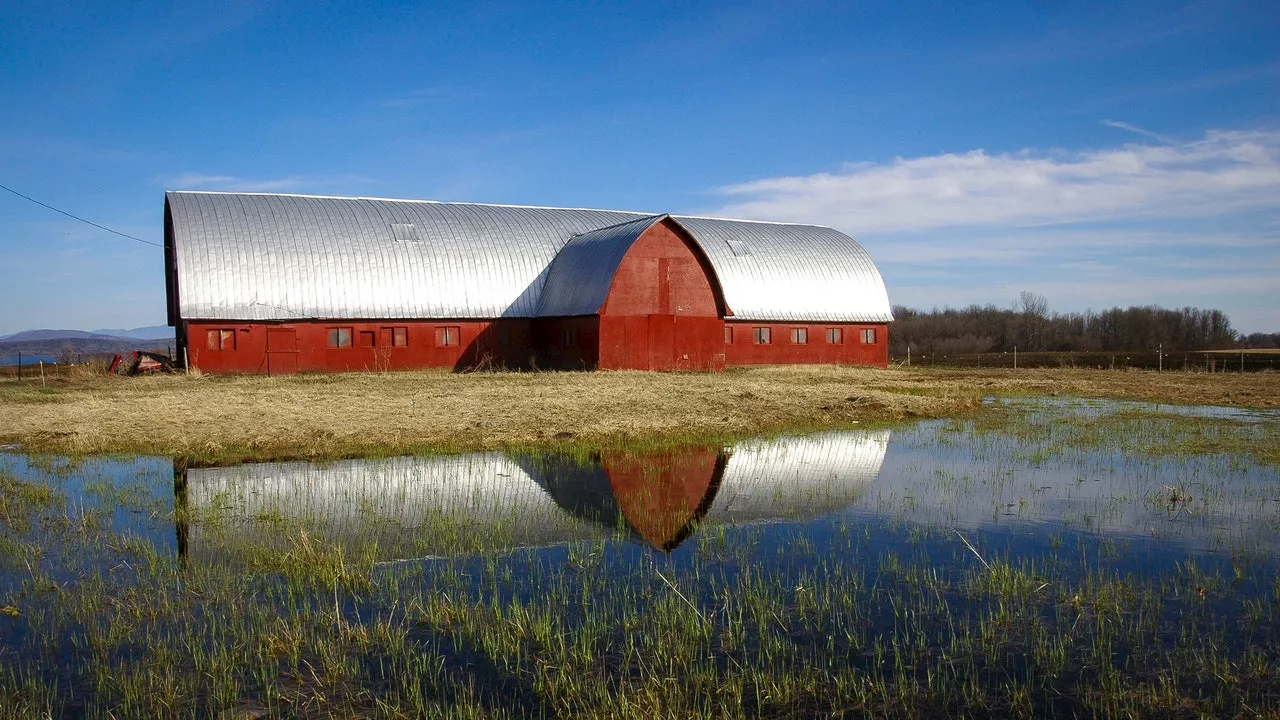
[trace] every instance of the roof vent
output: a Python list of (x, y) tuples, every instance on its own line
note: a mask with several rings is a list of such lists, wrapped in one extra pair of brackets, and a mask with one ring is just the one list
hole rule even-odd
[(746, 257), (752, 255), (747, 245), (744, 241), (736, 240), (725, 240), (734, 255), (738, 257)]
[(420, 238), (417, 230), (415, 224), (391, 224), (390, 226), (392, 237), (395, 242), (420, 242)]

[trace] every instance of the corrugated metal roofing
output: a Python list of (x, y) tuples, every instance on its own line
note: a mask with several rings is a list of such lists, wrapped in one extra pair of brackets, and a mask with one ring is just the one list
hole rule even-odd
[(697, 240), (715, 269), (726, 303), (736, 319), (775, 321), (806, 321), (811, 320), (889, 322), (892, 318), (887, 292), (879, 272), (867, 252), (849, 236), (827, 227), (675, 216), (676, 220)]
[(642, 234), (665, 216), (648, 216), (574, 236), (559, 252), (550, 265), (537, 313), (541, 317), (554, 317), (598, 314), (607, 298), (616, 271), (628, 250)]
[[(551, 263), (575, 235), (655, 216), (649, 213), (358, 198), (238, 193), (168, 192), (165, 198), (172, 222), (180, 317), (185, 319), (292, 320), (307, 318), (480, 318), (535, 317)], [(883, 282), (867, 253), (847, 235), (823, 227), (675, 216), (707, 253), (735, 319), (886, 322), (892, 318)], [(729, 241), (745, 246), (746, 252), (735, 253)]]

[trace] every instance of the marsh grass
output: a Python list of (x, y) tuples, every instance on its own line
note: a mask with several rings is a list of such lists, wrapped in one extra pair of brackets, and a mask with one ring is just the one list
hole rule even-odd
[[(0, 719), (39, 717), (446, 717), (469, 718), (568, 717), (646, 718), (851, 716), (1268, 717), (1280, 712), (1280, 572), (1276, 557), (1243, 545), (1209, 553), (1108, 535), (1068, 518), (1050, 534), (923, 523), (913, 503), (902, 497), (875, 514), (842, 513), (808, 522), (707, 527), (672, 554), (639, 549), (622, 531), (550, 548), (503, 548), (500, 538), (468, 544), (469, 526), (443, 515), (414, 530), (456, 539), (464, 553), (409, 561), (382, 562), (379, 547), (352, 548), (307, 525), (264, 513), (246, 520), (274, 542), (229, 542), (250, 535), (243, 519), (161, 502), (173, 477), (113, 477), (93, 463), (35, 462), (24, 475), (0, 474), (4, 512), (0, 538), (12, 552), (0, 573), (0, 611)], [(964, 466), (905, 467), (929, 477), (932, 492), (970, 494), (987, 482), (1006, 488), (1037, 462), (1093, 475), (1113, 456), (1180, 469), (1184, 478), (1161, 495), (1124, 494), (1123, 503), (1221, 512), (1241, 524), (1258, 521), (1243, 504), (1220, 501), (1239, 472), (1257, 473), (1266, 456), (1247, 453), (1254, 429), (1229, 424), (1222, 445), (1205, 450), (1147, 417), (1122, 413), (1102, 432), (1068, 414), (1014, 406), (987, 410), (920, 435), (951, 453), (996, 459), (991, 476), (969, 477)], [(170, 532), (179, 521), (229, 540), (227, 554), (177, 554)], [(369, 538), (401, 532), (371, 516)], [(1237, 475), (1204, 476), (1218, 462), (1239, 464)], [(1155, 471), (1139, 475), (1145, 487), (1160, 488)]]
[(1248, 460), (1267, 466), (1280, 466), (1280, 416), (1273, 414), (1249, 418), (1204, 416), (1178, 412), (1161, 406), (1107, 408), (1077, 412), (1038, 411), (1035, 403), (1016, 403), (1009, 405), (989, 405), (973, 416), (950, 421), (950, 427), (959, 432), (974, 432), (1017, 439), (1025, 452), (1044, 458), (1060, 458), (1066, 454), (1099, 450), (1151, 458), (1188, 457), (1215, 455)]
[(1280, 376), (1271, 373), (1219, 374), (1041, 370), (992, 370), (876, 369), (824, 366), (743, 368), (719, 374), (624, 372), (471, 373), (425, 372), (329, 374), (282, 377), (181, 375), (129, 378), (90, 375), (63, 379), (48, 387), (0, 379), (0, 443), (22, 443), (28, 451), (77, 455), (121, 453), (187, 456), (200, 463), (251, 459), (332, 458), (509, 448), (617, 447), (637, 443), (717, 442), (766, 433), (845, 427), (852, 424), (961, 414), (976, 408), (983, 394), (1062, 394), (1140, 398), (1172, 402), (1261, 407), (1280, 407)]

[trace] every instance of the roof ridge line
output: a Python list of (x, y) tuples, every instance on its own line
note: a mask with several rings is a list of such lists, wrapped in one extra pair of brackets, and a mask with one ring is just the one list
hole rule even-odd
[(603, 226), (570, 235), (570, 240), (594, 233), (615, 228), (622, 226), (647, 220), (659, 221), (664, 218), (674, 217), (668, 213), (662, 213), (660, 214), (648, 215)]
[(817, 224), (722, 217), (718, 216), (669, 213), (653, 213), (644, 211), (543, 205), (532, 205), (505, 203), (492, 203), (465, 201), (449, 201), (408, 198), (395, 198), (367, 196), (330, 195), (298, 193), (233, 191), (203, 190), (166, 190), (165, 194), (220, 195), (310, 198), (315, 199), (354, 200), (443, 205), (457, 205), (549, 210), (557, 210), (637, 215), (637, 219), (651, 216), (666, 215), (678, 220), (682, 218), (731, 222), (822, 228), (841, 232), (830, 226)]

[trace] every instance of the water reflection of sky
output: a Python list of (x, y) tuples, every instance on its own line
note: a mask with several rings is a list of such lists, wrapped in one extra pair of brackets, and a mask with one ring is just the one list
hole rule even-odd
[[(295, 530), (354, 550), (374, 548), (378, 560), (451, 555), (621, 537), (670, 552), (705, 528), (758, 524), (777, 534), (816, 532), (836, 517), (856, 517), (926, 527), (1042, 536), (1067, 530), (1211, 553), (1245, 548), (1270, 554), (1280, 550), (1280, 490), (1276, 471), (1243, 458), (1212, 455), (1137, 457), (1110, 451), (1077, 450), (1050, 457), (1033, 457), (1024, 441), (997, 434), (980, 436), (942, 421), (927, 421), (903, 430), (847, 431), (747, 441), (728, 447), (691, 447), (657, 453), (602, 453), (589, 458), (481, 453), (453, 456), (249, 464), (227, 467), (188, 468), (159, 458), (40, 462), (18, 454), (0, 454), (0, 471), (60, 486), (72, 503), (102, 504), (133, 492), (135, 502), (109, 506), (112, 525), (197, 559), (217, 561), (247, 550), (286, 543)], [(1089, 416), (1155, 406), (1109, 401), (1023, 401), (1034, 411)], [(1195, 417), (1272, 420), (1275, 413), (1222, 414), (1215, 408), (1178, 409)], [(189, 520), (176, 527), (160, 522), (175, 493)], [(1169, 503), (1173, 487), (1190, 500)]]
[(1101, 398), (1093, 398), (1025, 396), (983, 398), (985, 404), (998, 404), (1020, 408), (1053, 416), (1070, 415), (1088, 417), (1098, 417), (1119, 413), (1132, 412), (1155, 413), (1193, 418), (1217, 419), (1246, 422), (1280, 421), (1280, 410), (1197, 405), (1182, 405)]
[(1195, 551), (1280, 550), (1280, 487), (1275, 469), (1222, 455), (1137, 457), (1112, 451), (1072, 451), (1061, 457), (1038, 458), (1018, 451), (1017, 442), (980, 442), (945, 431), (941, 422), (927, 422), (896, 435), (871, 491), (849, 509), (932, 526), (977, 529), (1066, 530), (1091, 532), (1182, 546)]

